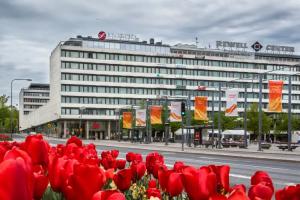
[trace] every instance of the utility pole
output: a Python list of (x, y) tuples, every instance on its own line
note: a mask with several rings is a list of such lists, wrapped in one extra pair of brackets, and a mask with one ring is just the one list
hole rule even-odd
[(218, 148), (221, 149), (221, 109), (222, 101), (221, 97), (222, 98), (221, 83), (220, 81), (219, 84), (219, 103), (218, 107), (219, 105), (218, 120)]
[(248, 144), (247, 143), (247, 94), (248, 96), (247, 91), (248, 83), (245, 83), (245, 87), (244, 98), (245, 102), (244, 100), (244, 146), (246, 149)]
[(259, 76), (259, 128), (258, 143), (258, 151), (262, 151), (261, 145), (261, 141), (262, 127), (262, 82), (263, 76), (261, 75), (264, 75), (260, 73)]
[(291, 106), (291, 100), (292, 84), (292, 75), (289, 75), (288, 78), (288, 149), (289, 151), (293, 150), (291, 148), (291, 139), (292, 127), (292, 123)]

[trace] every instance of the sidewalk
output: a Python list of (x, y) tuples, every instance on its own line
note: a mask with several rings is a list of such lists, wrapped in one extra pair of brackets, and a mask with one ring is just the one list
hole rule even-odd
[[(215, 149), (202, 147), (189, 147), (184, 143), (184, 151), (182, 151), (182, 143), (169, 143), (167, 146), (163, 143), (155, 143), (147, 144), (136, 142), (135, 143), (122, 141), (119, 142), (114, 140), (82, 140), (86, 143), (93, 143), (96, 145), (111, 147), (117, 147), (135, 149), (141, 149), (153, 151), (161, 151), (177, 153), (189, 153), (203, 155), (216, 155), (220, 156), (221, 155), (231, 157), (250, 158), (270, 160), (284, 161), (295, 162), (300, 162), (300, 149), (297, 149), (292, 152), (284, 151), (277, 149), (276, 145), (272, 145), (271, 149), (262, 151), (263, 152), (257, 151), (257, 145), (249, 145), (248, 149), (232, 148)], [(64, 141), (67, 139), (48, 138), (52, 140), (57, 140)]]

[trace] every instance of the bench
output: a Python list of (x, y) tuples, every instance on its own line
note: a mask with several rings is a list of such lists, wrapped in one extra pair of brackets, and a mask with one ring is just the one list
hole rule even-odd
[(271, 145), (272, 144), (266, 143), (262, 143), (261, 146), (262, 149), (270, 149)]
[(207, 149), (208, 147), (213, 145), (213, 142), (209, 141), (203, 141), (203, 146), (204, 144)]
[(223, 148), (229, 148), (230, 147), (230, 143), (222, 143)]
[[(283, 150), (283, 151), (288, 149), (288, 145), (281, 145), (276, 147), (280, 148), (279, 149)], [(292, 151), (296, 149), (298, 146), (294, 145), (292, 145), (291, 148)]]

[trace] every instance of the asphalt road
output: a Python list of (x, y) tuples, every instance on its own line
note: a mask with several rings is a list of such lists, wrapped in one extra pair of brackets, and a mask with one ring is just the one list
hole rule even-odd
[[(300, 183), (300, 164), (295, 162), (278, 161), (270, 160), (265, 160), (250, 158), (240, 158), (227, 156), (211, 155), (207, 155), (184, 153), (176, 153), (160, 151), (160, 153), (164, 156), (166, 165), (169, 167), (172, 167), (175, 161), (182, 161), (186, 164), (198, 167), (205, 165), (213, 164), (218, 165), (222, 165), (226, 164), (231, 166), (230, 177), (230, 181), (231, 185), (238, 184), (245, 184), (248, 188), (250, 184), (250, 178), (256, 171), (260, 170), (267, 171), (272, 178), (275, 188), (278, 189), (288, 185)], [(149, 152), (152, 151), (133, 148), (135, 149), (120, 147), (116, 147), (112, 146), (110, 147), (98, 145), (96, 147), (99, 152), (103, 150), (118, 149), (120, 152), (119, 157), (124, 159), (127, 152), (131, 151), (142, 154), (144, 159)], [(49, 143), (54, 145), (61, 142), (59, 141), (50, 139)]]

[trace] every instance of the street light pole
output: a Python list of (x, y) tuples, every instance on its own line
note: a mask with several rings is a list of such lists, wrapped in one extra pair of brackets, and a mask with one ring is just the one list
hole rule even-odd
[(288, 150), (291, 151), (291, 140), (292, 124), (291, 107), (291, 101), (292, 79), (292, 75), (289, 75), (288, 78)]
[(245, 83), (245, 87), (244, 98), (245, 102), (244, 100), (244, 147), (247, 148), (247, 144), (248, 146), (247, 141), (247, 91), (248, 83)]
[(10, 89), (11, 87), (11, 93), (10, 100), (11, 98), (10, 107), (10, 127), (11, 137), (12, 139), (13, 129), (13, 107), (12, 109), (13, 105), (12, 107), (13, 101), (13, 82), (16, 81), (21, 80), (28, 81), (32, 81), (32, 79), (18, 78), (16, 79), (11, 80)]
[[(187, 126), (190, 127), (191, 125), (191, 95), (189, 90), (188, 92), (187, 107)], [(188, 133), (188, 146), (191, 147), (191, 129), (189, 128), (187, 129)]]
[(261, 76), (264, 75), (260, 73), (259, 76), (259, 120), (258, 118), (259, 122), (259, 126), (258, 129), (259, 127), (258, 133), (259, 131), (258, 140), (258, 151), (262, 151), (261, 145), (261, 141), (262, 127), (262, 81), (263, 77)]
[(214, 121), (214, 104), (215, 106), (214, 101), (214, 89), (212, 92), (212, 149), (214, 146), (214, 124), (215, 126)]
[(86, 107), (81, 107), (79, 108), (80, 114), (80, 122), (79, 127), (80, 133), (80, 137), (83, 138), (82, 133), (82, 117), (83, 111), (85, 108)]
[(221, 107), (222, 101), (221, 97), (222, 98), (221, 83), (220, 81), (219, 84), (219, 103), (218, 107), (219, 105), (218, 120), (218, 148), (221, 149)]

